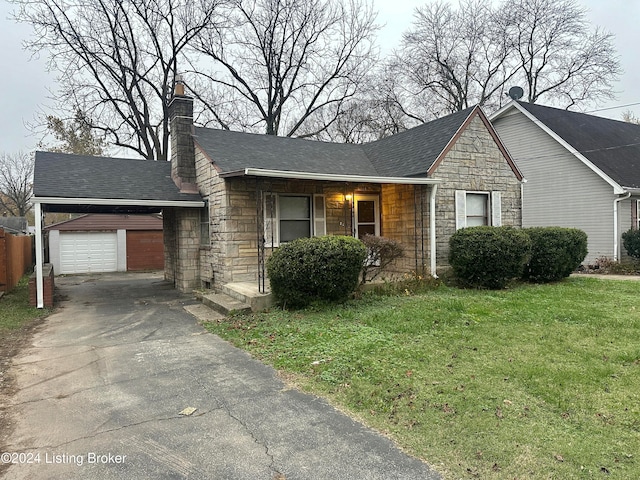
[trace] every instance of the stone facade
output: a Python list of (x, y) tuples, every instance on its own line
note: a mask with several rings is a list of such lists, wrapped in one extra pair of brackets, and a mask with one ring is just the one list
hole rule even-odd
[[(322, 195), (324, 199), (326, 233), (330, 235), (352, 235), (354, 231), (354, 199), (359, 195), (372, 195), (380, 200), (380, 235), (399, 241), (405, 250), (405, 256), (391, 268), (392, 275), (410, 272), (427, 273), (430, 262), (429, 201), (433, 186), (396, 184), (360, 184), (320, 181), (248, 177), (242, 176), (222, 178), (211, 159), (198, 147), (194, 153), (195, 182), (201, 195), (207, 202), (207, 210), (171, 208), (164, 211), (165, 247), (165, 277), (182, 290), (220, 285), (233, 282), (257, 282), (259, 275), (259, 243), (262, 238), (263, 220), (259, 217), (263, 209), (265, 195), (276, 194)], [(455, 139), (454, 143), (429, 175), (441, 181), (438, 187), (436, 201), (437, 265), (447, 265), (449, 239), (456, 229), (455, 191), (501, 192), (502, 225), (521, 226), (521, 187), (520, 182), (481, 118), (477, 114)], [(208, 233), (202, 238), (202, 223), (208, 220)], [(275, 247), (265, 246), (266, 258)]]
[(180, 187), (183, 182), (187, 184), (193, 184), (196, 179), (196, 174), (193, 161), (195, 149), (192, 136), (193, 130), (193, 99), (185, 96), (175, 96), (171, 101), (169, 108), (169, 112), (171, 136), (171, 155), (172, 177)]
[(174, 283), (177, 290), (188, 291), (201, 286), (200, 271), (200, 256), (199, 252), (201, 240), (200, 235), (200, 210), (192, 208), (164, 208), (163, 213), (163, 228), (165, 256), (165, 279)]
[(456, 229), (455, 190), (487, 192), (501, 192), (502, 225), (508, 226), (521, 227), (522, 221), (521, 184), (479, 116), (475, 116), (431, 176), (442, 181), (437, 190), (436, 209), (437, 266), (448, 265), (449, 239)]

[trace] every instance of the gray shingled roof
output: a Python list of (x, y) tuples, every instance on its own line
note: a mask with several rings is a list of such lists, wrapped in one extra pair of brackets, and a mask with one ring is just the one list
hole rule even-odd
[(365, 152), (382, 176), (392, 176), (407, 177), (425, 175), (450, 141), (469, 116), (475, 107), (472, 107), (432, 121), (383, 139), (363, 145)]
[(605, 118), (596, 116), (523, 102), (517, 102), (523, 107), (622, 187), (640, 188), (640, 125)]
[(224, 173), (239, 171), (248, 168), (258, 168), (275, 170), (348, 175), (372, 175), (376, 171), (360, 145), (324, 142), (285, 137), (273, 136), (204, 128), (195, 128), (195, 140)]
[(88, 198), (176, 201), (202, 201), (199, 195), (181, 193), (171, 178), (171, 162), (74, 155), (49, 152), (36, 152), (35, 162), (33, 194), (37, 197)]
[(314, 173), (393, 177), (411, 177), (425, 174), (474, 109), (470, 108), (419, 126), (384, 139), (362, 145), (333, 143), (203, 128), (195, 128), (195, 141), (224, 174), (250, 168), (257, 168)]

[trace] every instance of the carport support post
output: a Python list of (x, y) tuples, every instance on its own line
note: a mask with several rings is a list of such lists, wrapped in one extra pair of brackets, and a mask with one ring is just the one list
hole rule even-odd
[(36, 202), (34, 205), (35, 209), (35, 243), (36, 265), (36, 290), (37, 308), (41, 309), (44, 308), (43, 283), (43, 253), (42, 230), (42, 211), (40, 202)]
[(438, 278), (436, 270), (437, 266), (436, 249), (437, 244), (436, 237), (436, 204), (437, 184), (433, 184), (431, 187), (430, 198), (430, 209), (429, 213), (430, 225), (430, 272), (433, 278)]

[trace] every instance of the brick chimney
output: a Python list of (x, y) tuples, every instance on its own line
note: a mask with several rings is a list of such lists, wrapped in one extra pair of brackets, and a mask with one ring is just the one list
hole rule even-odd
[(193, 98), (185, 95), (182, 77), (177, 74), (176, 78), (174, 95), (169, 105), (170, 132), (171, 142), (171, 177), (183, 193), (197, 193), (195, 159), (195, 151), (193, 137)]

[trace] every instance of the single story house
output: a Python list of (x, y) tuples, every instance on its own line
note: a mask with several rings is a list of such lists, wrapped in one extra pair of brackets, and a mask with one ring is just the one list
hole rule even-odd
[(638, 200), (640, 196), (640, 125), (519, 101), (513, 101), (489, 117), (500, 137), (528, 181), (523, 187), (522, 223), (524, 227), (541, 226), (557, 226), (580, 228), (588, 234), (588, 255), (584, 263), (591, 264), (601, 257), (618, 260), (627, 254), (621, 246), (621, 234), (631, 228), (638, 228)]
[(360, 145), (333, 143), (193, 127), (193, 99), (184, 95), (180, 84), (170, 105), (171, 137), (171, 162), (101, 158), (37, 152), (34, 179), (34, 204), (42, 210), (131, 213), (152, 209), (162, 210), (165, 254), (165, 275), (179, 290), (251, 282), (260, 292), (268, 288), (264, 264), (272, 250), (294, 238), (324, 235), (381, 235), (401, 242), (407, 256), (395, 265), (396, 272), (423, 271), (435, 276), (438, 267), (447, 263), (449, 237), (460, 227), (485, 224), (521, 226), (521, 191), (524, 178), (481, 108), (476, 106), (378, 141)]
[(48, 226), (44, 229), (48, 234), (49, 261), (57, 274), (66, 274), (152, 270), (160, 270), (164, 268), (163, 222), (160, 215), (86, 214), (79, 217)]

